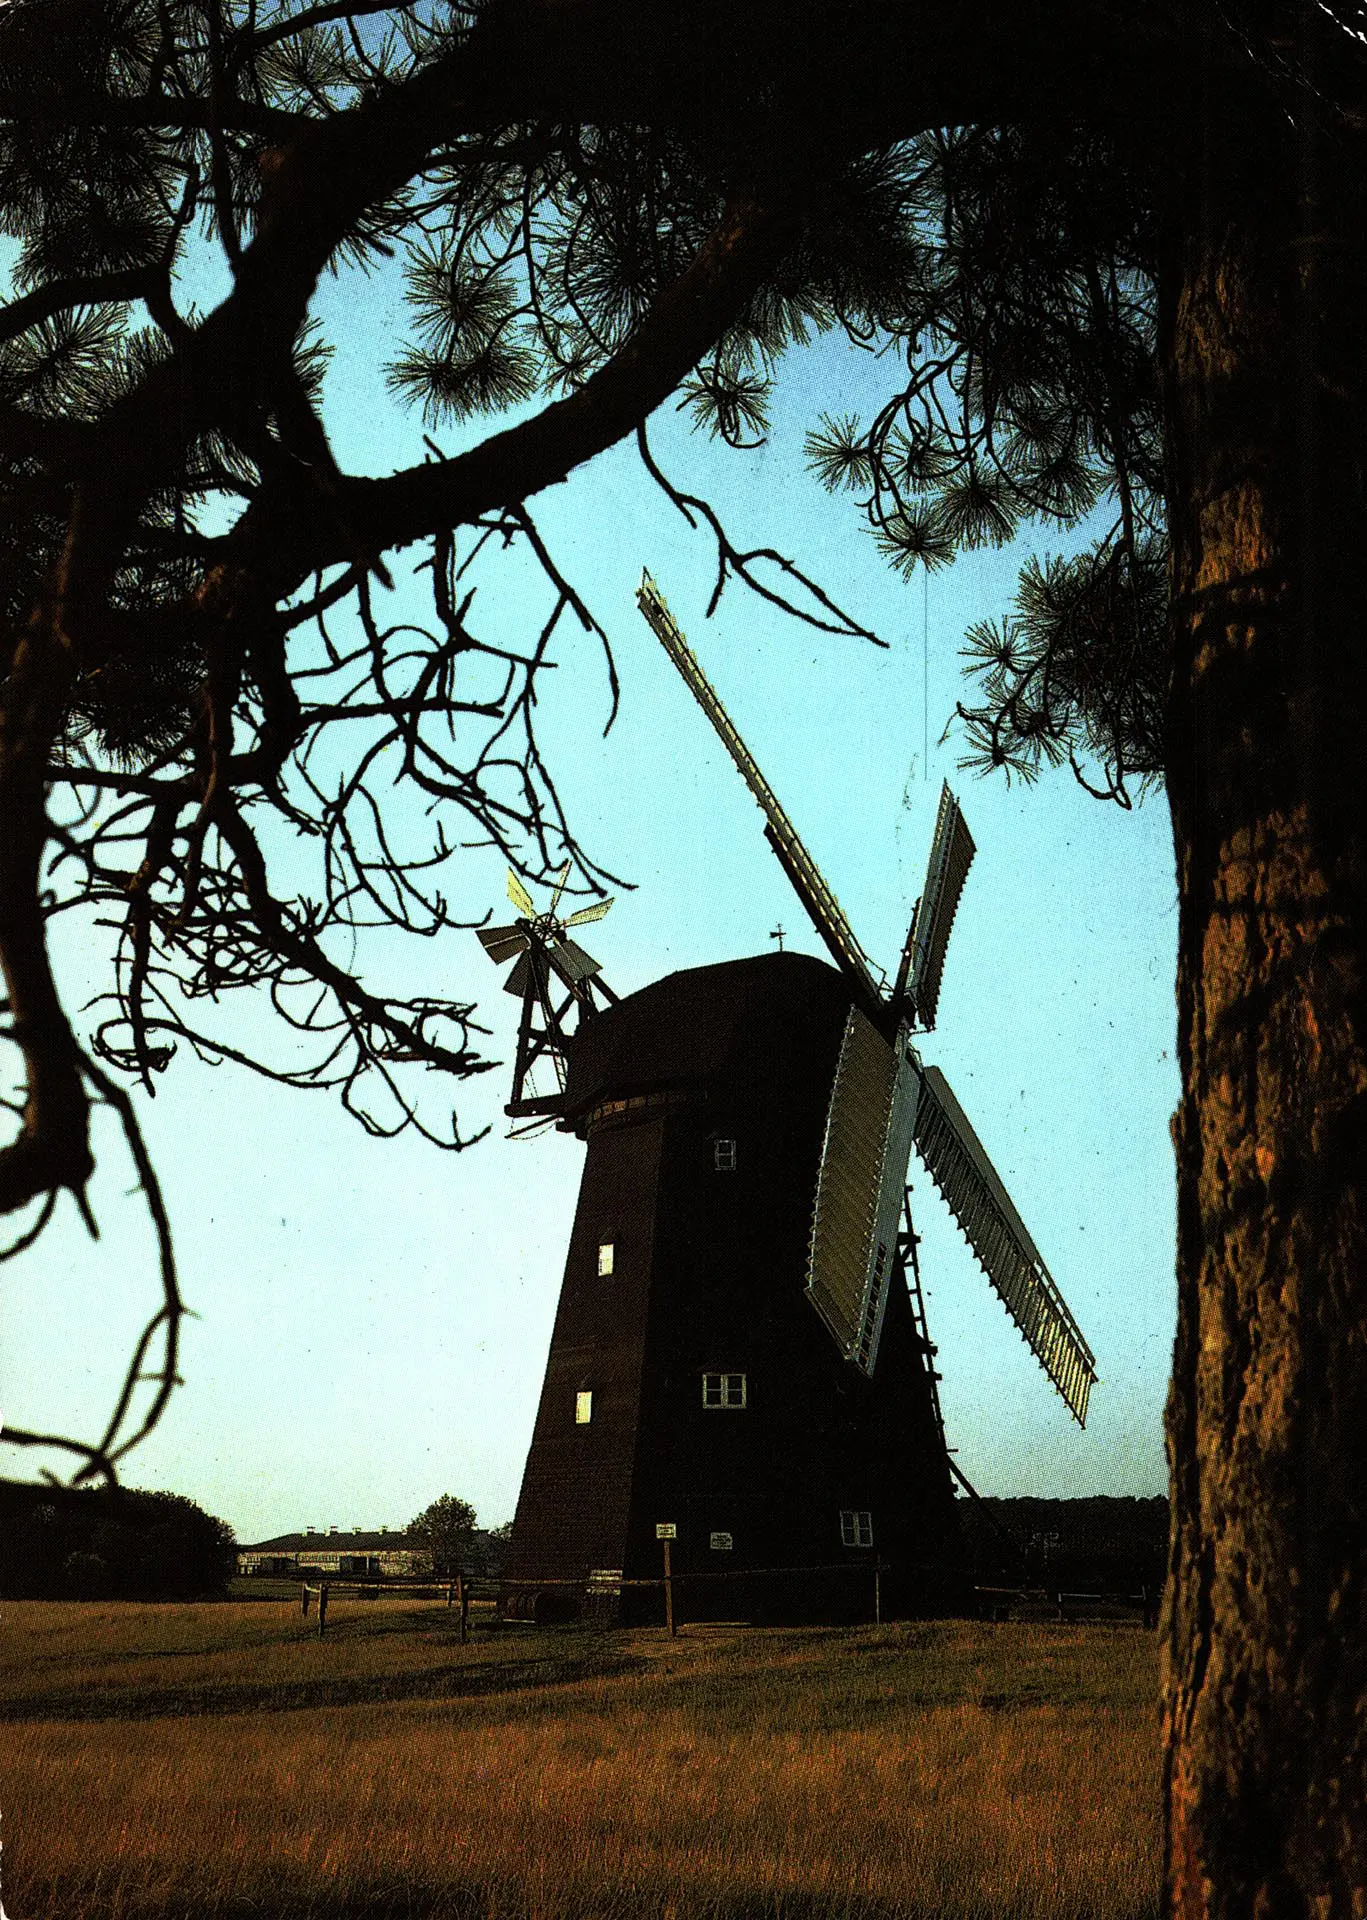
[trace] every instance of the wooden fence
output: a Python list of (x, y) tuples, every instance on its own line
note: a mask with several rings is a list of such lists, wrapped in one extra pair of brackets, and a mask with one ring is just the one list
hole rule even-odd
[(377, 1598), (380, 1593), (405, 1593), (444, 1597), (447, 1608), (459, 1607), (459, 1637), (462, 1644), (467, 1643), (469, 1632), (469, 1612), (474, 1582), (463, 1574), (445, 1581), (419, 1580), (390, 1580), (379, 1582), (361, 1579), (342, 1581), (323, 1580), (314, 1585), (306, 1581), (301, 1584), (300, 1597), (301, 1616), (307, 1620), (313, 1602), (316, 1615), (318, 1638), (324, 1638), (330, 1597), (333, 1593), (348, 1592), (361, 1596)]
[[(403, 1594), (443, 1599), (447, 1608), (459, 1608), (459, 1642), (468, 1642), (471, 1599), (500, 1602), (518, 1590), (535, 1596), (552, 1589), (611, 1598), (624, 1589), (663, 1591), (667, 1632), (675, 1636), (682, 1621), (681, 1590), (705, 1583), (861, 1575), (871, 1581), (872, 1623), (882, 1624), (884, 1577), (895, 1569), (879, 1559), (855, 1568), (846, 1562), (784, 1567), (722, 1569), (652, 1576), (551, 1577), (540, 1579), (484, 1579), (459, 1574), (450, 1579), (328, 1580), (301, 1584), (301, 1616), (308, 1619), (313, 1602), (319, 1638), (325, 1636), (329, 1595), (347, 1593), (366, 1598)], [(1017, 1614), (1037, 1618), (1052, 1614), (1059, 1622), (1139, 1612), (1146, 1628), (1157, 1624), (1159, 1593), (1145, 1586), (1139, 1593), (1122, 1592), (1047, 1590), (1043, 1588), (972, 1586), (973, 1607), (979, 1619), (1006, 1620)]]

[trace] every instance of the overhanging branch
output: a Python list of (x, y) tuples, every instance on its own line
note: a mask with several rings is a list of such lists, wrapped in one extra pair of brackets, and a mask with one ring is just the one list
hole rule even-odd
[(736, 196), (682, 277), (659, 298), (632, 338), (575, 393), (453, 459), (426, 462), (382, 479), (342, 479), (331, 513), (316, 496), (294, 500), (294, 523), (276, 488), (267, 488), (223, 543), (226, 570), (270, 576), (272, 593), (282, 598), (324, 566), (353, 559), (348, 530), (362, 527), (376, 552), (409, 544), (513, 504), (565, 480), (572, 470), (633, 432), (671, 393), (761, 284), (796, 222), (796, 206), (747, 194)]

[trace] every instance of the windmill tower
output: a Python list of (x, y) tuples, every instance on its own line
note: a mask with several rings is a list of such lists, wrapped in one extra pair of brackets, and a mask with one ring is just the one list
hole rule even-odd
[[(674, 974), (585, 1018), (560, 1040), (561, 1090), (535, 1107), (587, 1140), (587, 1157), (510, 1554), (511, 1604), (546, 1616), (592, 1610), (623, 1618), (650, 1617), (658, 1597), (629, 1583), (659, 1574), (658, 1524), (676, 1527), (674, 1559), (689, 1617), (859, 1619), (872, 1610), (870, 1568), (882, 1564), (884, 1604), (909, 1609), (935, 1604), (954, 1500), (905, 1194), (909, 1154), (917, 1150), (1012, 1319), (1080, 1424), (1096, 1374), (1092, 1353), (942, 1073), (924, 1064), (911, 1036), (933, 1027), (949, 933), (975, 847), (954, 798), (943, 791), (926, 880), (892, 985), (878, 975), (647, 575), (637, 596), (640, 608), (716, 730), (764, 813), (766, 835), (836, 964), (785, 951)], [(495, 958), (511, 957), (510, 928), (480, 935)], [(508, 987), (529, 994), (529, 970), (526, 946)], [(552, 907), (547, 953), (565, 936)], [(767, 1569), (816, 1568), (799, 1582)], [(512, 1113), (529, 1110), (517, 1075)]]

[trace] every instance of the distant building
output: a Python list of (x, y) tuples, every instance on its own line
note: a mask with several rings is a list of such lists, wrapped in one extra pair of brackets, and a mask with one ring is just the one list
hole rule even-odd
[(309, 1529), (283, 1535), (237, 1550), (238, 1574), (285, 1577), (306, 1573), (386, 1577), (411, 1575), (428, 1571), (426, 1551), (410, 1542), (405, 1532), (383, 1528), (369, 1531), (345, 1531), (335, 1527), (324, 1530)]
[[(430, 1559), (426, 1549), (412, 1541), (405, 1531), (384, 1528), (368, 1531), (348, 1531), (333, 1527), (287, 1534), (237, 1549), (238, 1574), (289, 1578), (311, 1573), (376, 1578), (429, 1575)], [(491, 1548), (489, 1530), (475, 1529), (470, 1547), (469, 1571), (497, 1573), (497, 1543)]]

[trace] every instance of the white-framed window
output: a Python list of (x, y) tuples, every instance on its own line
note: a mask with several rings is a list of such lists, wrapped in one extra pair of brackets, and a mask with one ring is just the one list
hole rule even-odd
[(576, 1424), (586, 1425), (590, 1423), (592, 1418), (593, 1394), (591, 1390), (581, 1390), (576, 1393), (575, 1406), (575, 1418)]
[(702, 1377), (702, 1405), (709, 1409), (744, 1409), (747, 1403), (747, 1376), (742, 1372), (720, 1373), (705, 1372)]
[(847, 1547), (858, 1548), (868, 1548), (873, 1546), (872, 1516), (870, 1511), (854, 1510), (840, 1510), (840, 1520), (842, 1544)]
[(737, 1161), (737, 1141), (733, 1138), (718, 1137), (714, 1142), (714, 1170), (720, 1173), (736, 1171)]
[(597, 1271), (599, 1277), (609, 1277), (614, 1273), (615, 1253), (615, 1242), (609, 1241), (598, 1244)]

